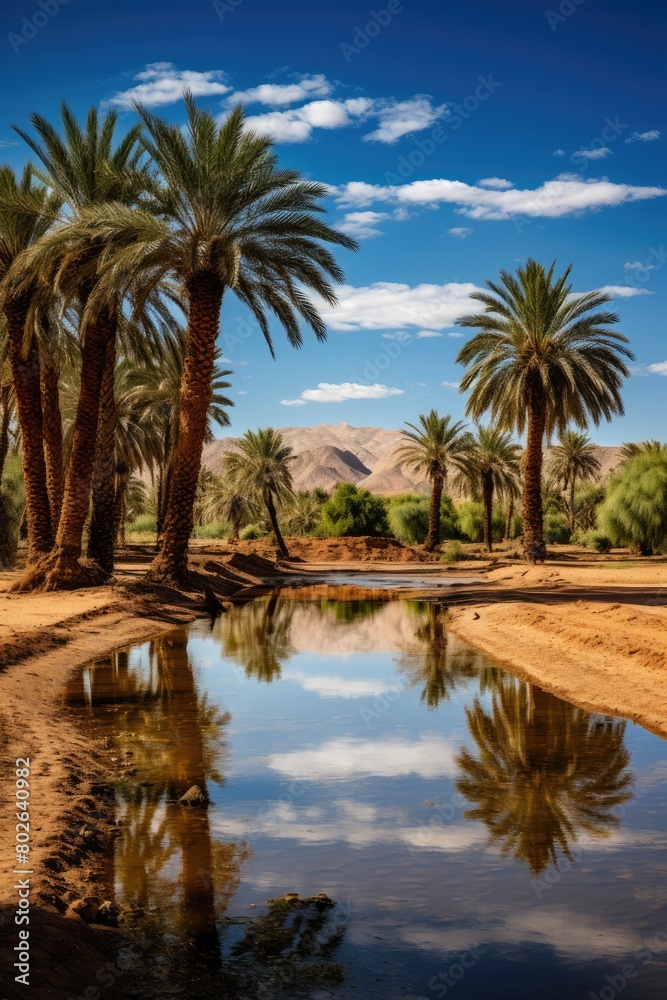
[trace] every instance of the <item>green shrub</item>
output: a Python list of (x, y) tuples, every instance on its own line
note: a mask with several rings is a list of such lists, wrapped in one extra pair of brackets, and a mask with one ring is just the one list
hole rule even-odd
[(552, 509), (545, 514), (544, 521), (544, 539), (547, 544), (567, 544), (570, 540), (570, 532), (569, 521), (567, 515), (556, 510)]
[[(483, 503), (476, 501), (469, 501), (458, 506), (458, 526), (461, 534), (472, 542), (482, 542), (484, 535), (484, 512)], [(494, 506), (492, 517), (492, 540), (499, 541), (503, 539), (505, 531), (505, 517), (501, 507)]]
[(441, 556), (440, 561), (449, 564), (453, 564), (464, 559), (465, 557), (465, 553), (461, 543), (457, 540), (453, 540), (448, 543)]
[[(424, 496), (405, 495), (406, 496), (391, 499), (387, 513), (390, 531), (399, 540), (405, 544), (423, 544), (428, 534), (430, 507), (430, 500)], [(441, 504), (440, 529), (441, 539), (456, 538), (459, 534), (457, 513), (450, 496), (444, 495)]]
[(136, 519), (126, 527), (127, 533), (131, 534), (150, 533), (156, 533), (157, 529), (157, 525), (156, 516), (149, 514), (144, 514)]
[(259, 524), (250, 524), (240, 530), (239, 537), (243, 540), (253, 540), (265, 537), (266, 533)]
[(217, 539), (229, 537), (231, 533), (231, 527), (227, 522), (220, 520), (216, 520), (195, 528), (194, 532), (195, 538), (205, 538)]
[(581, 535), (580, 542), (588, 548), (592, 548), (599, 553), (609, 553), (613, 547), (611, 539), (595, 530), (591, 530)]
[(598, 529), (616, 545), (627, 545), (644, 556), (667, 549), (667, 451), (644, 451), (625, 461), (607, 485), (607, 495), (598, 512)]
[(382, 498), (375, 496), (368, 491), (359, 489), (353, 484), (342, 483), (337, 485), (331, 498), (323, 505), (321, 521), (316, 533), (321, 536), (341, 537), (378, 536), (386, 536), (389, 532), (386, 505)]
[(21, 458), (17, 453), (7, 459), (0, 487), (0, 569), (10, 569), (14, 564), (19, 544), (19, 527), (22, 517), (25, 504), (25, 494)]

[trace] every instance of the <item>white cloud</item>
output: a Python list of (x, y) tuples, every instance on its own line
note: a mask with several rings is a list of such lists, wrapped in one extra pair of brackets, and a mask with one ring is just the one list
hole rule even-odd
[(393, 143), (401, 136), (429, 127), (439, 116), (446, 106), (433, 107), (427, 97), (417, 96), (404, 101), (389, 99), (352, 98), (343, 101), (331, 100), (312, 101), (299, 107), (281, 111), (270, 111), (247, 119), (247, 128), (270, 135), (278, 142), (304, 142), (311, 139), (315, 128), (357, 127), (369, 119), (376, 119), (380, 125), (375, 131), (364, 136), (364, 140)]
[(667, 361), (663, 362), (649, 365), (647, 367), (648, 372), (652, 374), (657, 374), (663, 376), (667, 376)]
[(337, 403), (349, 400), (372, 399), (376, 400), (396, 395), (403, 394), (403, 390), (377, 383), (370, 385), (346, 382), (338, 384), (320, 382), (316, 389), (305, 389), (297, 400), (281, 400), (282, 405), (293, 406), (304, 405), (309, 402), (324, 403)]
[(441, 332), (433, 330), (423, 330), (417, 333), (417, 339), (422, 339), (439, 338), (443, 336)]
[(365, 741), (348, 737), (343, 737), (327, 741), (318, 747), (272, 755), (268, 758), (270, 768), (282, 774), (305, 780), (318, 780), (366, 776), (397, 777), (413, 774), (428, 779), (454, 774), (456, 770), (454, 759), (457, 748), (455, 741), (449, 740), (438, 733), (424, 733), (416, 740), (412, 741), (405, 738), (389, 738)]
[(650, 295), (654, 293), (646, 289), (633, 287), (628, 285), (606, 285), (596, 290), (615, 298), (630, 298), (640, 296)]
[(237, 393), (237, 395), (247, 395), (247, 391), (243, 390), (239, 390)]
[(371, 238), (382, 234), (381, 230), (377, 228), (377, 223), (389, 217), (387, 213), (380, 213), (372, 211), (364, 211), (362, 212), (354, 212), (346, 214), (342, 223), (339, 224), (337, 228), (348, 235), (360, 239)]
[(181, 99), (185, 90), (190, 89), (195, 97), (225, 95), (233, 88), (224, 83), (225, 75), (222, 71), (214, 70), (202, 72), (192, 71), (178, 71), (171, 62), (158, 62), (147, 65), (143, 71), (135, 75), (134, 79), (140, 82), (128, 90), (118, 92), (103, 104), (126, 108), (130, 108), (135, 101), (149, 107), (165, 106), (175, 103)]
[(422, 284), (416, 286), (387, 282), (376, 282), (368, 286), (356, 287), (344, 284), (338, 291), (338, 305), (332, 308), (323, 302), (319, 303), (322, 316), (329, 327), (338, 331), (373, 330), (403, 330), (407, 328), (437, 330), (452, 326), (458, 317), (475, 307), (469, 296), (480, 289), (472, 283)]
[(647, 271), (655, 270), (655, 265), (651, 264), (646, 264), (640, 261), (634, 262), (626, 262), (623, 267), (627, 270)]
[(395, 332), (390, 332), (382, 334), (383, 339), (394, 340), (403, 343), (409, 342), (413, 339), (413, 335), (404, 331), (399, 331)]
[(434, 107), (428, 95), (419, 95), (403, 101), (394, 101), (378, 102), (374, 113), (379, 120), (379, 128), (363, 137), (365, 141), (376, 141), (391, 144), (403, 136), (425, 129), (434, 124), (447, 108), (446, 104)]
[(479, 186), (492, 189), (505, 190), (515, 187), (512, 182), (502, 178), (494, 177), (490, 177), (478, 181)]
[(561, 148), (559, 148), (554, 151), (552, 155), (554, 156), (561, 157), (566, 155), (566, 151)]
[(460, 389), (460, 382), (444, 381), (440, 384), (443, 387), (455, 389)]
[(588, 160), (594, 160), (603, 159), (612, 153), (610, 147), (598, 147), (600, 148), (586, 149), (577, 150), (573, 155)]
[(654, 141), (660, 138), (661, 134), (659, 130), (654, 129), (652, 130), (641, 133), (634, 131), (625, 141), (626, 144), (638, 142), (647, 142)]
[(333, 192), (341, 206), (353, 208), (365, 207), (377, 202), (413, 207), (431, 207), (441, 204), (456, 204), (458, 213), (474, 219), (507, 220), (519, 215), (557, 218), (648, 199), (658, 198), (667, 194), (667, 189), (653, 186), (634, 186), (601, 179), (584, 179), (577, 174), (564, 174), (533, 189), (492, 190), (458, 181), (443, 178), (417, 181), (401, 185), (376, 185), (355, 181), (342, 185)]
[(456, 331), (448, 331), (447, 335), (452, 338), (461, 338), (463, 337), (463, 333)]
[(453, 227), (448, 230), (448, 234), (461, 239), (465, 238), (472, 233), (473, 229), (466, 227)]
[(287, 84), (264, 84), (242, 91), (236, 91), (228, 97), (228, 104), (245, 103), (243, 104), (258, 103), (275, 107), (293, 104), (314, 97), (326, 97), (332, 92), (332, 86), (323, 74), (303, 75), (298, 82)]

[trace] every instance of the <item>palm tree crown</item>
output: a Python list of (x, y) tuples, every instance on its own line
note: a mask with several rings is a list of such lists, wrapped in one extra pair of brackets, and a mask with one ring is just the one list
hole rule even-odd
[(467, 412), (477, 420), (487, 411), (500, 427), (521, 433), (527, 428), (524, 492), (524, 546), (529, 559), (545, 558), (541, 493), (542, 449), (545, 433), (565, 432), (568, 422), (584, 428), (590, 419), (596, 424), (624, 411), (620, 392), (623, 380), (629, 373), (626, 361), (634, 358), (623, 335), (609, 328), (619, 320), (616, 314), (602, 308), (611, 297), (599, 291), (573, 295), (569, 281), (571, 266), (558, 278), (554, 277), (555, 262), (547, 269), (532, 259), (514, 275), (502, 270), (500, 283), (487, 282), (489, 292), (477, 292), (471, 296), (485, 307), (483, 312), (466, 315), (459, 320), (460, 325), (480, 331), (460, 350), (457, 361), (467, 367), (461, 383), (462, 391), (470, 391)]
[(242, 437), (238, 443), (239, 450), (229, 454), (226, 462), (226, 473), (235, 490), (242, 495), (260, 499), (266, 506), (281, 553), (287, 557), (288, 553), (278, 525), (275, 502), (286, 499), (293, 494), (293, 485), (290, 464), (295, 458), (291, 448), (285, 445), (281, 434), (270, 428), (254, 431), (249, 430)]

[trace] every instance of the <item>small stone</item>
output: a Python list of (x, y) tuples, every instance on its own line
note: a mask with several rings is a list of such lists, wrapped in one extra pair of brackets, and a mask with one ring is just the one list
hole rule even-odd
[(111, 901), (105, 900), (100, 904), (96, 917), (96, 922), (110, 926), (118, 926), (120, 911), (119, 907)]
[(191, 807), (206, 807), (208, 804), (208, 797), (204, 791), (199, 786), (193, 785), (178, 801), (179, 805)]
[(78, 915), (81, 919), (88, 923), (94, 922), (97, 916), (100, 906), (98, 897), (87, 897), (85, 898), (76, 900), (70, 904), (69, 911), (74, 914)]

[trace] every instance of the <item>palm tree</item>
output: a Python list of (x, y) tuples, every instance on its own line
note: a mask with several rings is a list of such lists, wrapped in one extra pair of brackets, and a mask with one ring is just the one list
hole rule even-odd
[(667, 448), (667, 445), (655, 439), (650, 439), (640, 442), (627, 442), (622, 445), (621, 450), (621, 455), (623, 460), (635, 457), (635, 455), (643, 453), (652, 453), (650, 454), (660, 453)]
[(223, 296), (230, 289), (251, 312), (273, 354), (267, 312), (274, 313), (294, 348), (302, 344), (299, 319), (312, 329), (319, 340), (325, 339), (326, 328), (307, 292), (313, 292), (332, 306), (336, 300), (331, 281), (342, 282), (343, 274), (324, 242), (356, 250), (356, 243), (316, 218), (327, 190), (324, 185), (304, 180), (296, 170), (279, 169), (271, 138), (246, 131), (242, 108), (237, 108), (219, 126), (211, 113), (198, 110), (190, 93), (185, 98), (188, 122), (186, 129), (168, 123), (137, 106), (145, 128), (144, 146), (160, 175), (153, 211), (134, 211), (123, 205), (106, 206), (88, 214), (87, 226), (100, 240), (113, 242), (117, 252), (110, 256), (105, 280), (112, 289), (141, 277), (146, 287), (169, 274), (183, 285), (189, 320), (181, 394), (179, 443), (165, 520), (162, 547), (148, 574), (153, 581), (183, 582), (187, 569), (187, 549), (207, 418), (215, 346)]
[(11, 168), (0, 167), (0, 294), (7, 327), (8, 351), (23, 442), (22, 452), (26, 497), (26, 514), (28, 534), (28, 560), (35, 560), (52, 548), (54, 528), (51, 519), (43, 444), (43, 430), (40, 388), (40, 363), (38, 343), (28, 319), (36, 292), (36, 280), (29, 280), (20, 291), (11, 284), (11, 275), (17, 261), (52, 225), (58, 209), (58, 200), (43, 184), (36, 182), (33, 168), (27, 165), (18, 181)]
[(511, 679), (498, 679), (489, 712), (478, 698), (466, 712), (469, 729), (476, 745), (477, 754), (464, 747), (455, 759), (461, 773), (456, 788), (475, 805), (465, 816), (485, 822), (492, 842), (500, 844), (503, 852), (527, 863), (533, 875), (538, 875), (550, 865), (558, 866), (559, 851), (572, 862), (571, 846), (581, 832), (604, 839), (619, 823), (617, 808), (632, 798), (628, 750), (624, 747), (625, 722), (594, 723), (588, 713), (530, 685)]
[(17, 288), (24, 288), (39, 275), (44, 298), (50, 298), (54, 289), (80, 308), (81, 373), (79, 398), (61, 511), (52, 559), (23, 582), (25, 588), (43, 585), (49, 590), (89, 583), (91, 575), (79, 564), (84, 523), (88, 514), (101, 405), (110, 406), (116, 355), (116, 332), (121, 304), (117, 289), (102, 288), (97, 272), (105, 247), (98, 234), (79, 225), (90, 208), (109, 202), (136, 206), (150, 181), (147, 167), (141, 164), (142, 151), (138, 144), (140, 125), (130, 129), (114, 148), (117, 113), (113, 111), (100, 120), (96, 109), (91, 109), (83, 129), (65, 103), (61, 107), (63, 138), (39, 113), (31, 116), (37, 139), (14, 127), (42, 163), (42, 177), (67, 206), (60, 224), (45, 235), (17, 262), (15, 278)]
[(443, 491), (449, 467), (462, 468), (469, 443), (464, 433), (465, 425), (461, 422), (452, 423), (450, 415), (440, 416), (434, 409), (427, 415), (419, 414), (419, 426), (406, 422), (406, 426), (411, 429), (401, 431), (406, 443), (399, 447), (396, 456), (400, 464), (426, 476), (430, 480), (432, 488), (429, 517), (429, 529), (424, 545), (426, 551), (433, 551), (440, 542), (440, 510)]
[(489, 291), (471, 295), (485, 307), (484, 312), (462, 316), (458, 324), (480, 331), (460, 350), (457, 361), (467, 367), (461, 383), (461, 391), (471, 390), (467, 410), (475, 421), (488, 411), (497, 426), (520, 433), (527, 429), (523, 492), (524, 550), (527, 558), (534, 562), (545, 558), (541, 488), (544, 437), (556, 431), (564, 432), (569, 421), (584, 429), (590, 419), (596, 424), (624, 411), (620, 391), (623, 379), (630, 374), (625, 361), (633, 359), (624, 336), (610, 328), (619, 318), (613, 311), (596, 311), (611, 298), (600, 291), (574, 295), (568, 282), (571, 266), (558, 278), (554, 278), (555, 261), (548, 270), (531, 259), (514, 274), (501, 270), (499, 284), (487, 281)]
[(455, 481), (459, 488), (471, 487), (473, 497), (481, 494), (484, 510), (483, 524), (484, 542), (490, 553), (492, 551), (493, 495), (497, 493), (510, 503), (520, 494), (520, 446), (512, 442), (511, 433), (492, 426), (478, 426), (476, 435), (469, 435), (469, 448), (465, 463), (457, 475)]
[(290, 557), (279, 527), (275, 503), (283, 501), (292, 496), (293, 488), (290, 464), (295, 458), (291, 448), (284, 445), (282, 435), (271, 428), (245, 432), (238, 443), (238, 450), (227, 455), (225, 472), (234, 490), (241, 494), (261, 500), (267, 511), (280, 553), (285, 559)]
[(570, 531), (575, 532), (575, 493), (577, 481), (591, 481), (597, 479), (600, 473), (601, 465), (595, 453), (595, 447), (586, 434), (569, 429), (560, 435), (559, 442), (552, 450), (549, 463), (551, 473), (561, 481), (565, 492), (569, 491)]
[(202, 514), (205, 523), (219, 519), (230, 523), (232, 528), (231, 540), (235, 542), (239, 540), (239, 530), (245, 524), (251, 523), (259, 517), (260, 507), (253, 498), (238, 491), (230, 480), (216, 475), (207, 487), (202, 502)]

